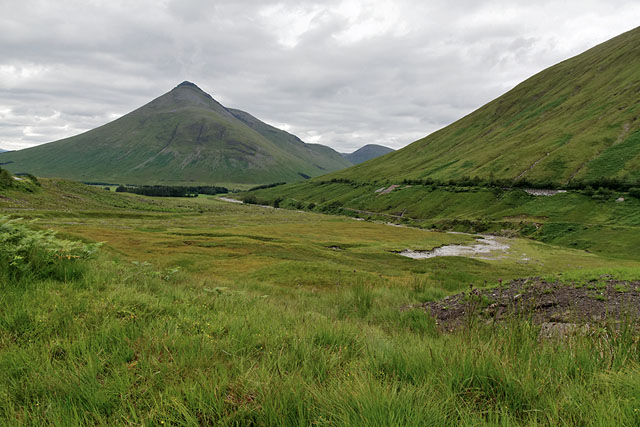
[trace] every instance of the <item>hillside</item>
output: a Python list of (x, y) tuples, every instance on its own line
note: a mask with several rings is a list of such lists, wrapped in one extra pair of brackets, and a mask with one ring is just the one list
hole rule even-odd
[(484, 178), (525, 179), (538, 182), (549, 181), (556, 184), (564, 184), (574, 180), (593, 180), (602, 177), (636, 180), (640, 178), (640, 119), (640, 26), (533, 76), (503, 95), (454, 123), (389, 155), (335, 174), (330, 176), (368, 182), (376, 180), (393, 181), (424, 178), (447, 179), (467, 176)]
[(0, 155), (0, 164), (14, 172), (28, 172), (38, 176), (67, 178), (77, 180), (140, 184), (158, 183), (169, 184), (189, 182), (206, 183), (260, 183), (282, 181), (298, 181), (346, 167), (351, 164), (330, 148), (313, 144), (306, 144), (293, 135), (265, 124), (247, 113), (226, 108), (191, 82), (183, 82), (171, 91), (140, 108), (114, 121), (80, 135), (27, 149)]
[(351, 153), (343, 153), (342, 156), (354, 164), (359, 164), (372, 159), (376, 158), (394, 151), (393, 149), (383, 146), (375, 144), (368, 144)]

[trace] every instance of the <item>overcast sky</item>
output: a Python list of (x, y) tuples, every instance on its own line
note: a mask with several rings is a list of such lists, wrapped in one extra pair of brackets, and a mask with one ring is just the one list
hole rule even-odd
[(519, 1), (511, 0), (334, 1), (200, 0), (99, 1), (95, 0), (0, 0), (0, 148), (19, 149), (74, 135), (110, 121), (158, 97), (186, 79), (193, 82), (226, 106), (242, 109), (271, 124), (295, 134), (307, 142), (322, 143), (340, 151), (351, 151), (369, 142), (399, 148), (450, 123), (512, 88), (515, 84), (545, 68), (640, 24), (640, 0)]

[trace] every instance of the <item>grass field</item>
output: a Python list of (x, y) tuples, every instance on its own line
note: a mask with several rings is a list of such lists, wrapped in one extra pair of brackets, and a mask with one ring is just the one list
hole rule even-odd
[(37, 193), (4, 192), (1, 212), (36, 229), (55, 229), (59, 238), (103, 243), (91, 260), (70, 259), (53, 275), (42, 277), (26, 272), (10, 279), (4, 263), (0, 308), (0, 425), (198, 425), (454, 425), (501, 424), (636, 425), (640, 420), (640, 351), (637, 336), (601, 329), (595, 335), (563, 341), (539, 341), (537, 326), (522, 318), (505, 325), (476, 325), (467, 330), (444, 335), (424, 311), (402, 307), (436, 299), (475, 286), (494, 286), (509, 279), (536, 275), (567, 281), (586, 281), (605, 273), (629, 279), (640, 276), (640, 262), (614, 255), (606, 256), (519, 238), (510, 241), (510, 250), (485, 260), (458, 257), (412, 260), (392, 252), (406, 248), (429, 249), (443, 244), (472, 242), (472, 236), (431, 232), (359, 221), (350, 218), (219, 202), (210, 197), (184, 200), (155, 199), (114, 193), (62, 181), (46, 181)]

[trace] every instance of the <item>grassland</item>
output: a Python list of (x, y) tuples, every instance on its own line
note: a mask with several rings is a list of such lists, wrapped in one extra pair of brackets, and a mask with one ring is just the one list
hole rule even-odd
[(636, 425), (640, 420), (640, 350), (636, 336), (607, 329), (567, 341), (539, 340), (539, 327), (521, 318), (504, 325), (482, 325), (449, 334), (442, 333), (425, 311), (402, 308), (468, 289), (470, 283), (484, 287), (514, 278), (537, 275), (567, 281), (587, 281), (604, 273), (632, 279), (640, 276), (640, 263), (619, 253), (601, 254), (514, 238), (507, 253), (486, 260), (456, 257), (414, 261), (392, 252), (403, 248), (426, 249), (449, 243), (469, 243), (473, 237), (356, 221), (352, 218), (217, 202), (211, 197), (183, 200), (164, 200), (115, 193), (67, 182), (43, 180), (42, 189), (30, 194), (17, 190), (4, 192), (0, 204), (3, 214), (35, 221), (29, 227), (58, 230), (60, 238), (104, 243), (92, 260), (80, 261), (73, 274), (3, 280), (0, 307), (0, 423), (15, 425), (84, 425), (88, 424), (181, 425), (475, 425), (484, 423), (506, 425)]

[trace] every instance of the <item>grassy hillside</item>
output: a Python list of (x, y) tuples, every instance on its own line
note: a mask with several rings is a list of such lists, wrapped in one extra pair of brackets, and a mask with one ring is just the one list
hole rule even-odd
[[(640, 274), (639, 262), (513, 238), (506, 254), (486, 259), (451, 257), (415, 261), (393, 252), (408, 247), (428, 249), (445, 244), (473, 242), (472, 236), (429, 232), (310, 213), (222, 203), (206, 196), (188, 200), (158, 199), (119, 194), (59, 180), (44, 180), (38, 193), (6, 192), (0, 200), (1, 214), (38, 220), (30, 223), (0, 219), (0, 415), (1, 425), (476, 425), (638, 425), (640, 344), (630, 330), (602, 323), (586, 334), (557, 339), (541, 339), (541, 326), (525, 318), (505, 323), (475, 322), (471, 312), (465, 329), (450, 333), (442, 331), (420, 305), (475, 286), (495, 286), (516, 277), (547, 276), (571, 288), (586, 290), (586, 300), (601, 301), (604, 278), (633, 279)], [(492, 300), (478, 299), (476, 309), (482, 311)], [(614, 294), (626, 295), (628, 286), (621, 282)], [(58, 230), (58, 236), (29, 229)], [(103, 242), (96, 253), (94, 242)]]
[(526, 179), (530, 181), (549, 181), (559, 185), (575, 180), (592, 180), (602, 177), (636, 180), (640, 179), (640, 61), (640, 28), (636, 28), (574, 57), (547, 69), (523, 82), (507, 93), (454, 123), (392, 154), (329, 176), (346, 178), (362, 182), (429, 178), (446, 179), (473, 176), (484, 178)]
[(343, 157), (350, 161), (351, 163), (355, 164), (359, 164), (372, 159), (376, 158), (394, 151), (393, 149), (384, 146), (373, 144), (368, 144), (351, 153), (342, 153)]
[(29, 172), (39, 176), (68, 178), (83, 181), (97, 181), (138, 184), (161, 183), (258, 183), (301, 180), (346, 167), (350, 164), (336, 152), (327, 147), (305, 144), (294, 136), (265, 124), (241, 111), (227, 109), (193, 84), (186, 82), (152, 102), (108, 124), (80, 135), (32, 148), (0, 155), (0, 164), (14, 172)]

